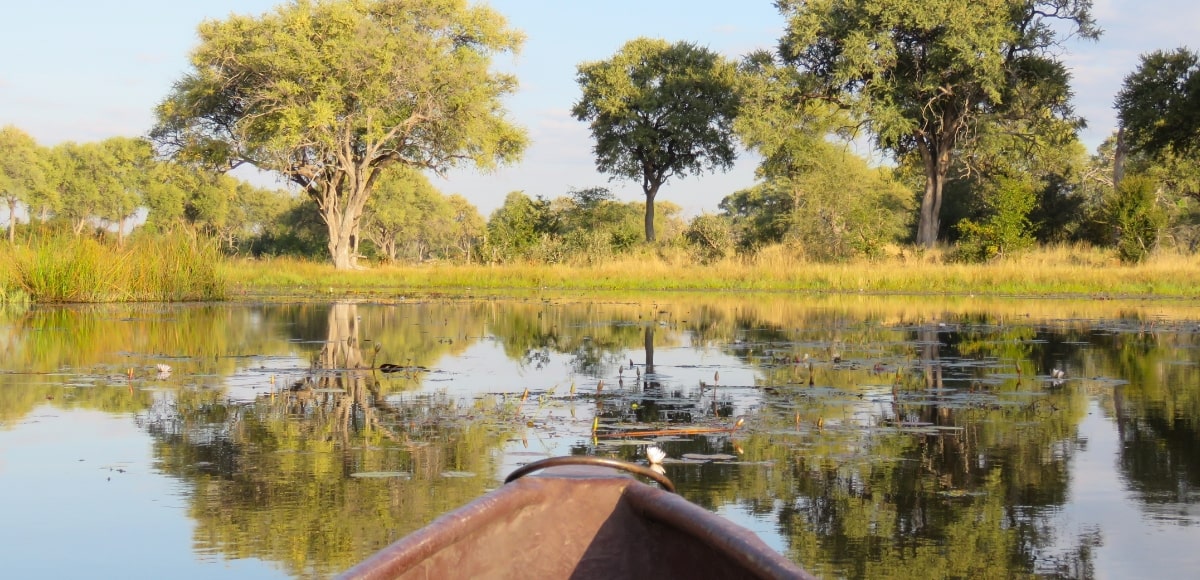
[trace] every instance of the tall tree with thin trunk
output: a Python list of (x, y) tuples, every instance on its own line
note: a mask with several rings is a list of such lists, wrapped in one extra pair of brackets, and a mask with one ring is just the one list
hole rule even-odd
[(14, 126), (0, 127), (0, 199), (6, 204), (8, 213), (8, 237), (10, 244), (15, 242), (18, 204), (24, 204), (28, 212), (32, 215), (34, 211), (34, 200), (45, 187), (45, 179), (43, 170), (44, 154), (41, 148), (31, 136)]
[(260, 17), (236, 16), (200, 25), (200, 45), (191, 55), (193, 70), (182, 78), (157, 110), (158, 124), (151, 134), (166, 152), (177, 157), (202, 159), (226, 169), (245, 163), (284, 175), (313, 200), (328, 231), (328, 248), (333, 264), (340, 269), (357, 267), (356, 252), (363, 209), (381, 170), (396, 163), (440, 171), (469, 160), (483, 169), (516, 159), (525, 146), (525, 133), (507, 120), (500, 100), (516, 88), (515, 77), (490, 71), (492, 55), (517, 51), (524, 37), (492, 9), (462, 0), (292, 0)]
[(926, 177), (918, 221), (917, 242), (928, 247), (936, 244), (943, 191), (954, 154), (966, 147), (983, 124), (1041, 115), (1067, 119), (1073, 115), (1064, 98), (1068, 76), (1056, 56), (1065, 39), (1074, 36), (1092, 39), (1100, 36), (1091, 15), (1091, 0), (779, 0), (775, 2), (788, 21), (780, 46), (781, 58), (811, 76), (817, 88), (808, 97), (829, 100), (847, 109), (883, 149), (899, 157), (918, 153)]
[(584, 94), (571, 110), (577, 119), (590, 123), (597, 169), (616, 178), (640, 180), (646, 200), (645, 230), (647, 242), (655, 241), (654, 202), (660, 188), (672, 176), (730, 169), (736, 156), (732, 125), (738, 109), (734, 64), (708, 49), (686, 42), (668, 43), (664, 40), (641, 38), (627, 42), (610, 60), (584, 63), (578, 66), (577, 81)]

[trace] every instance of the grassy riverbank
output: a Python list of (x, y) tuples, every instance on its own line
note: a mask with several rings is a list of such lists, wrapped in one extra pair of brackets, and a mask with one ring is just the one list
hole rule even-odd
[(893, 293), (902, 294), (943, 294), (1052, 297), (1056, 296), (1200, 298), (1200, 266), (1194, 257), (1162, 256), (1136, 266), (1123, 266), (1108, 252), (1089, 248), (1061, 247), (1038, 250), (1015, 259), (988, 264), (948, 263), (938, 252), (907, 253), (886, 259), (840, 264), (821, 264), (798, 261), (779, 251), (767, 251), (752, 259), (732, 259), (705, 266), (651, 253), (597, 265), (506, 265), (502, 266), (435, 264), (378, 267), (352, 272), (337, 271), (322, 263), (282, 259), (229, 261), (223, 269), (237, 295), (340, 295), (359, 292), (465, 291), (480, 294), (550, 290), (593, 292), (602, 291), (725, 291)]
[(52, 238), (33, 245), (9, 247), (0, 252), (0, 302), (106, 302), (220, 300), (229, 297), (278, 296), (311, 297), (422, 292), (439, 292), (499, 295), (547, 291), (584, 292), (702, 291), (707, 292), (800, 292), (981, 295), (988, 296), (1200, 299), (1200, 261), (1193, 257), (1163, 254), (1137, 266), (1122, 266), (1110, 252), (1084, 247), (1044, 248), (1013, 259), (986, 264), (968, 264), (949, 261), (940, 252), (905, 250), (885, 259), (837, 264), (810, 263), (792, 258), (781, 248), (771, 248), (751, 258), (733, 258), (707, 265), (695, 264), (686, 255), (648, 249), (637, 255), (594, 265), (511, 264), (499, 266), (440, 263), (373, 267), (358, 271), (338, 271), (323, 262), (288, 259), (224, 259), (212, 244), (196, 243), (186, 236), (141, 238), (121, 248), (85, 238)]

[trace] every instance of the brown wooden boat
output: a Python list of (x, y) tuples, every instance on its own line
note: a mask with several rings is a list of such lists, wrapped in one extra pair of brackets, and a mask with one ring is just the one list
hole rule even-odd
[[(343, 574), (341, 578), (368, 579), (418, 578), (425, 579), (471, 578), (602, 579), (629, 578), (814, 578), (763, 543), (755, 534), (674, 494), (671, 480), (642, 466), (604, 458), (575, 456), (550, 458), (521, 467), (509, 476), (505, 485), (463, 507), (442, 516), (424, 528), (388, 546)], [(644, 484), (617, 470), (643, 475), (657, 481), (664, 489)], [(522, 477), (539, 470), (538, 475)]]

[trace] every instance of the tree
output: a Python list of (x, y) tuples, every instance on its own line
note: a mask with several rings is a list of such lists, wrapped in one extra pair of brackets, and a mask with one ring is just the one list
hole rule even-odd
[(616, 178), (641, 180), (646, 201), (645, 230), (647, 242), (655, 241), (654, 202), (660, 187), (672, 176), (729, 169), (736, 156), (732, 126), (738, 103), (733, 65), (714, 52), (687, 42), (668, 43), (659, 39), (640, 38), (627, 42), (610, 60), (584, 63), (578, 66), (577, 81), (584, 93), (571, 111), (578, 120), (590, 123), (597, 169)]
[(1142, 56), (1138, 68), (1127, 76), (1114, 101), (1126, 145), (1135, 150), (1156, 157), (1174, 153), (1184, 155), (1200, 149), (1200, 56), (1183, 47), (1169, 52), (1157, 51)]
[(503, 205), (492, 213), (487, 224), (488, 242), (494, 253), (493, 258), (505, 260), (523, 256), (536, 244), (540, 236), (549, 233), (549, 223), (550, 219), (549, 202), (541, 199), (533, 200), (521, 191), (515, 191), (508, 194)]
[(486, 235), (486, 224), (476, 207), (461, 195), (453, 194), (447, 198), (452, 217), (450, 235), (451, 240), (455, 248), (461, 255), (466, 262), (470, 263), (480, 241)]
[(102, 192), (112, 178), (106, 153), (103, 147), (97, 142), (78, 144), (71, 142), (66, 142), (55, 146), (53, 153), (53, 183), (59, 194), (61, 206), (56, 216), (68, 223), (73, 233), (77, 236), (81, 235), (83, 230), (99, 213)]
[(94, 217), (105, 223), (116, 226), (118, 243), (123, 245), (126, 224), (143, 204), (144, 190), (149, 183), (148, 176), (152, 174), (158, 162), (154, 159), (151, 144), (142, 138), (113, 137), (99, 143), (107, 175), (97, 183), (100, 187)]
[(898, 241), (907, 234), (912, 194), (892, 178), (890, 169), (872, 168), (864, 159), (846, 150), (851, 146), (840, 129), (848, 122), (842, 113), (827, 103), (803, 99), (807, 79), (792, 67), (782, 66), (768, 52), (755, 52), (744, 60), (740, 69), (741, 107), (735, 126), (741, 141), (763, 158), (756, 172), (763, 182), (725, 198), (720, 205), (741, 237), (740, 244), (744, 249), (786, 241), (799, 244), (810, 258), (822, 260), (844, 259), (856, 254), (880, 253), (884, 244)]
[(967, 147), (974, 133), (984, 125), (1008, 119), (1050, 115), (1070, 123), (1066, 70), (1053, 54), (1066, 36), (1099, 37), (1091, 16), (1091, 0), (990, 0), (982, 3), (963, 0), (778, 0), (777, 4), (789, 20), (780, 48), (782, 58), (811, 76), (817, 86), (810, 97), (830, 100), (849, 110), (872, 135), (880, 147), (900, 157), (916, 152), (921, 158), (925, 179), (916, 242), (931, 247), (937, 240), (943, 188), (955, 151)]
[(398, 167), (390, 170), (377, 183), (375, 195), (368, 201), (363, 228), (366, 238), (372, 241), (384, 256), (390, 261), (396, 261), (398, 244), (408, 243), (413, 247), (412, 257), (419, 261), (424, 259), (434, 237), (447, 236), (451, 221), (450, 208), (445, 198), (421, 172), (408, 167)]
[(0, 184), (0, 197), (8, 206), (8, 236), (10, 244), (15, 243), (18, 204), (24, 204), (31, 215), (35, 200), (46, 187), (43, 169), (43, 154), (40, 147), (31, 136), (14, 126), (0, 127)]
[(499, 100), (516, 89), (515, 77), (488, 70), (493, 54), (517, 51), (523, 39), (499, 14), (484, 6), (469, 6), (466, 0), (293, 0), (260, 17), (233, 16), (223, 21), (207, 21), (199, 27), (200, 45), (191, 55), (193, 70), (181, 79), (157, 109), (158, 123), (152, 134), (165, 151), (177, 158), (200, 159), (225, 169), (245, 163), (282, 174), (313, 200), (328, 231), (328, 251), (338, 269), (355, 268), (362, 211), (382, 170), (396, 163), (441, 171), (469, 160), (483, 169), (515, 160), (526, 145), (524, 132), (507, 121)]

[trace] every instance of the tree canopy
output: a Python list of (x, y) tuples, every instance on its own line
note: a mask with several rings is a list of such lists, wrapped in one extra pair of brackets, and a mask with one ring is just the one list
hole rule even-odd
[(966, 146), (981, 127), (1008, 118), (1054, 117), (1070, 121), (1068, 74), (1053, 52), (1067, 36), (1099, 37), (1091, 15), (1091, 0), (990, 0), (983, 2), (953, 0), (778, 0), (777, 4), (789, 21), (779, 49), (783, 59), (807, 74), (815, 83), (808, 97), (829, 100), (848, 110), (858, 123), (873, 135), (878, 146), (900, 157), (916, 152), (923, 162), (925, 181), (917, 233), (917, 242), (928, 246), (936, 243), (943, 188), (954, 152)]
[(1142, 56), (1138, 68), (1125, 77), (1122, 87), (1115, 100), (1115, 105), (1126, 142), (1130, 147), (1153, 156), (1175, 153), (1180, 154), (1200, 150), (1200, 56), (1184, 47), (1170, 51), (1156, 51)]
[(8, 236), (10, 244), (14, 242), (17, 219), (17, 205), (22, 202), (28, 207), (33, 206), (33, 200), (45, 189), (45, 178), (43, 170), (44, 154), (41, 148), (31, 136), (14, 126), (0, 127), (0, 171), (0, 200), (4, 200), (8, 210)]
[(577, 80), (583, 94), (571, 111), (578, 120), (588, 122), (595, 142), (596, 169), (615, 178), (641, 180), (646, 202), (645, 225), (646, 241), (655, 241), (654, 200), (661, 186), (672, 176), (730, 169), (736, 156), (732, 126), (738, 103), (733, 64), (712, 51), (687, 42), (670, 43), (660, 39), (638, 38), (628, 42), (609, 60), (583, 63), (578, 66)]
[(225, 169), (246, 163), (281, 174), (298, 186), (314, 201), (329, 232), (328, 250), (336, 268), (355, 268), (361, 215), (379, 172), (391, 164), (404, 164), (440, 171), (467, 161), (484, 168), (515, 160), (526, 145), (524, 131), (507, 121), (500, 99), (515, 90), (516, 78), (489, 70), (492, 55), (517, 52), (524, 38), (508, 26), (502, 16), (485, 6), (469, 6), (466, 0), (292, 0), (261, 16), (232, 16), (222, 21), (207, 21), (199, 27), (200, 44), (191, 55), (192, 70), (179, 80), (157, 109), (158, 123), (152, 133), (159, 146), (176, 158), (202, 161)]

